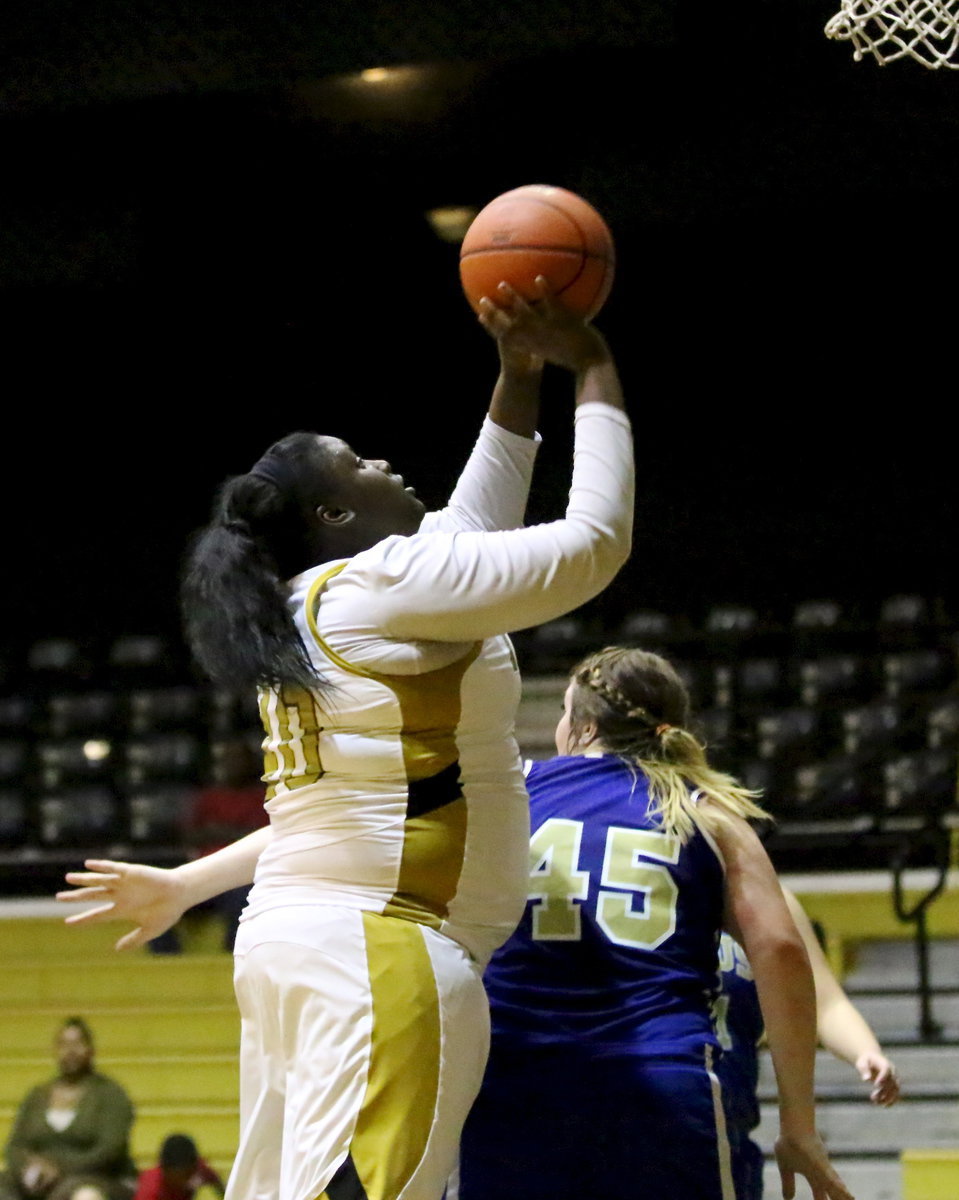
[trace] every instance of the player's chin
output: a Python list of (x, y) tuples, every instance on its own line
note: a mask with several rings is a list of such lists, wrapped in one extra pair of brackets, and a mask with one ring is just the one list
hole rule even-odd
[(412, 488), (406, 488), (406, 493), (408, 501), (409, 515), (409, 532), (417, 532), (426, 512), (426, 506), (415, 494)]

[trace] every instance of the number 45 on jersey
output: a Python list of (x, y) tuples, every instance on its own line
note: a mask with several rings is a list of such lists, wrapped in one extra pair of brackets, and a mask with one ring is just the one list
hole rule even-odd
[[(668, 939), (676, 929), (677, 885), (665, 864), (677, 864), (682, 844), (677, 836), (659, 831), (612, 826), (608, 828), (598, 894), (595, 903), (596, 923), (614, 944), (651, 951)], [(536, 940), (576, 941), (581, 939), (581, 908), (590, 896), (590, 872), (579, 869), (584, 822), (563, 818), (549, 818), (533, 835), (530, 845), (530, 899), (532, 903), (532, 935)]]

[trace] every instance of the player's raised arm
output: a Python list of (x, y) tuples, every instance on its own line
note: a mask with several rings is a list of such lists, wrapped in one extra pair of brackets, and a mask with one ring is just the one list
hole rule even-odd
[(528, 365), (543, 360), (573, 372), (577, 377), (576, 404), (597, 401), (624, 411), (625, 405), (613, 358), (605, 339), (599, 330), (562, 306), (543, 277), (539, 277), (535, 283), (539, 293), (535, 303), (528, 302), (506, 284), (499, 288), (495, 299), (483, 298), (480, 303), (480, 322), (499, 344), (500, 352), (518, 361), (525, 355)]
[[(509, 339), (499, 338), (497, 344), (500, 362), (500, 372), (494, 390), (489, 411), (489, 418), (507, 431), (532, 439), (536, 433), (540, 404), (540, 391), (544, 361), (539, 355), (514, 345)], [(498, 297), (507, 302), (513, 294), (508, 284), (503, 283), (498, 290)], [(485, 310), (480, 321), (486, 326)]]

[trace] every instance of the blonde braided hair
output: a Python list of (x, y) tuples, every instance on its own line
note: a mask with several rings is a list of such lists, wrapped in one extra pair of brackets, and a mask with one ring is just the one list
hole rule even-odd
[(571, 741), (591, 723), (602, 746), (643, 774), (648, 779), (651, 813), (658, 813), (662, 827), (686, 840), (696, 830), (698, 812), (692, 793), (698, 791), (723, 810), (746, 819), (769, 820), (769, 816), (757, 802), (760, 794), (744, 787), (731, 776), (710, 766), (703, 745), (689, 729), (690, 709), (688, 692), (676, 669), (663, 657), (637, 648), (610, 646), (589, 656), (573, 669), (570, 717)]

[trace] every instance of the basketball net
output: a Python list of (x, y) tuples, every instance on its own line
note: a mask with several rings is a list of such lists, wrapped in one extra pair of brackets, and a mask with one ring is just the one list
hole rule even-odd
[(826, 37), (852, 41), (855, 62), (861, 61), (865, 54), (871, 54), (881, 66), (908, 56), (928, 69), (959, 69), (959, 0), (841, 0), (841, 9), (825, 26)]

